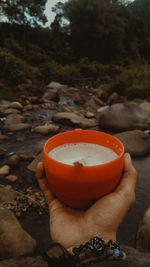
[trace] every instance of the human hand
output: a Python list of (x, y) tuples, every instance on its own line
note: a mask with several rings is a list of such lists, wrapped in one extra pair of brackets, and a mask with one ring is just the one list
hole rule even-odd
[(46, 199), (49, 208), (50, 220), (50, 231), (53, 242), (58, 242), (66, 248), (82, 244), (83, 243), (89, 241), (92, 236), (96, 236), (101, 237), (106, 240), (112, 240), (116, 243), (116, 234), (119, 227), (124, 218), (131, 206), (135, 200), (135, 188), (137, 177), (137, 173), (135, 169), (132, 164), (130, 155), (126, 153), (124, 160), (124, 173), (118, 186), (115, 191), (101, 198), (94, 203), (90, 208), (85, 211), (81, 210), (75, 210), (71, 208), (66, 206), (57, 199), (55, 197), (48, 184), (44, 175), (44, 166), (42, 162), (39, 163), (37, 167), (36, 174), (40, 187)]

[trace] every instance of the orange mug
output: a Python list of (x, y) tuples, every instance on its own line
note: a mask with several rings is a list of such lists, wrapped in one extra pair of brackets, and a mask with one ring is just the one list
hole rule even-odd
[[(86, 208), (99, 198), (113, 191), (119, 182), (123, 168), (124, 160), (124, 146), (118, 139), (111, 135), (107, 134), (103, 132), (88, 130), (77, 129), (75, 130), (69, 131), (58, 134), (47, 140), (44, 146), (43, 153), (46, 176), (48, 183), (56, 196), (60, 200), (70, 207), (82, 209)], [(49, 152), (58, 146), (68, 143), (79, 143), (77, 142), (92, 143), (96, 144), (112, 149), (118, 156), (117, 158), (104, 164), (93, 166), (74, 166), (62, 163), (55, 160), (48, 155)]]

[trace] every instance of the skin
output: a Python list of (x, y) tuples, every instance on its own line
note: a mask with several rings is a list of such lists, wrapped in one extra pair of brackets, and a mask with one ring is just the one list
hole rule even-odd
[(55, 197), (52, 191), (47, 183), (44, 173), (44, 167), (42, 162), (39, 163), (37, 167), (36, 174), (40, 187), (46, 199), (49, 208), (50, 220), (50, 231), (51, 237), (54, 242), (58, 242), (66, 248), (82, 244), (83, 243), (89, 241), (92, 236), (98, 236), (103, 238), (106, 240), (112, 240), (116, 243), (116, 236), (118, 229), (124, 218), (127, 213), (133, 204), (135, 200), (135, 189), (137, 178), (137, 173), (135, 169), (132, 164), (130, 155), (127, 152), (124, 157), (124, 173), (120, 182), (118, 186), (115, 191), (101, 198), (94, 203), (90, 208), (85, 211), (81, 210), (75, 210), (67, 207), (57, 199)]

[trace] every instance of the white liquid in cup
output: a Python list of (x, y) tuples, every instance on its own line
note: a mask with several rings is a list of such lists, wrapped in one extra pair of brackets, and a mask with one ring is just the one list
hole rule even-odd
[(117, 158), (118, 156), (114, 151), (109, 148), (99, 145), (91, 143), (87, 143), (79, 142), (77, 143), (67, 143), (63, 145), (57, 147), (52, 150), (48, 153), (49, 156), (59, 162), (70, 165), (74, 165), (75, 162), (81, 163), (84, 166), (93, 166), (103, 164), (111, 161)]

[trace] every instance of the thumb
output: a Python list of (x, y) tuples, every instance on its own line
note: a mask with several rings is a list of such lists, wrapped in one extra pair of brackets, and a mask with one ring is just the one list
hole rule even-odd
[(129, 153), (125, 153), (124, 158), (124, 174), (116, 191), (125, 190), (127, 189), (128, 190), (134, 191), (135, 189), (135, 187), (137, 179), (137, 172), (132, 163), (132, 161)]

